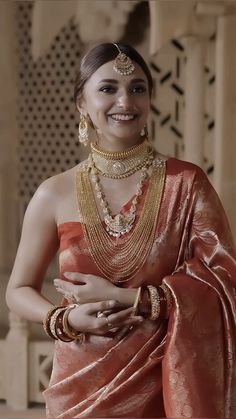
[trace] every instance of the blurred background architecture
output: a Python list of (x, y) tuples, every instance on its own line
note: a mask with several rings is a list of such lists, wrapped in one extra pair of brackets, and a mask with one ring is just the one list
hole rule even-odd
[[(35, 190), (44, 179), (71, 167), (86, 157), (86, 152), (77, 142), (78, 117), (73, 100), (74, 79), (82, 55), (89, 48), (100, 42), (121, 42), (133, 44), (149, 63), (154, 79), (154, 87), (149, 124), (150, 137), (157, 149), (162, 153), (198, 164), (205, 170), (220, 196), (228, 216), (236, 240), (236, 219), (234, 215), (236, 204), (236, 49), (236, 2), (228, 0), (158, 0), (150, 1), (76, 0), (30, 0), (24, 1), (0, 1), (0, 234), (0, 400), (6, 401), (9, 407), (16, 410), (26, 409), (30, 403), (43, 403), (41, 392), (48, 384), (52, 362), (52, 345), (43, 334), (40, 326), (29, 324), (8, 311), (5, 302), (5, 289), (12, 267), (19, 239), (24, 212)], [(52, 279), (57, 276), (57, 259), (49, 268), (45, 282), (44, 292), (55, 301)]]

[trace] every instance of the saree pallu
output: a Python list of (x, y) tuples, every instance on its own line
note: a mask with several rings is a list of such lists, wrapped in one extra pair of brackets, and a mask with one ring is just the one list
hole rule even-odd
[[(118, 285), (126, 288), (150, 284), (157, 286), (164, 282), (171, 290), (174, 303), (168, 321), (155, 321), (145, 320), (128, 332), (123, 330), (103, 336), (87, 335), (83, 343), (74, 342), (68, 343), (56, 341), (52, 375), (49, 387), (44, 393), (46, 401), (48, 418), (86, 418), (119, 417), (216, 418), (236, 418), (236, 292), (236, 271), (235, 252), (227, 220), (218, 197), (202, 170), (192, 164), (169, 158), (167, 162), (165, 182), (153, 246), (143, 267), (132, 280)], [(65, 271), (74, 271), (102, 276), (91, 257), (79, 222), (67, 222), (57, 226), (60, 242), (60, 265), (61, 279)], [(121, 210), (126, 211), (131, 205), (132, 198)]]

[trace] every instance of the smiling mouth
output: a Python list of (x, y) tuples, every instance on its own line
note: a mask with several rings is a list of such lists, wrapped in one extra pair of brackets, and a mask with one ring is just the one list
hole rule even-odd
[(118, 121), (130, 121), (135, 119), (137, 115), (131, 114), (112, 114), (107, 116), (111, 117), (113, 120)]

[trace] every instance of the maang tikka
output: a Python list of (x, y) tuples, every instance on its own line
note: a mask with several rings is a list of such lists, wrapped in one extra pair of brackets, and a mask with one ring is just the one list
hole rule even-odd
[(78, 136), (79, 142), (85, 146), (87, 146), (89, 141), (88, 132), (88, 124), (86, 118), (83, 114), (80, 114), (80, 118), (79, 129)]
[(117, 44), (114, 43), (118, 51), (118, 54), (114, 61), (114, 64), (113, 69), (118, 73), (122, 75), (129, 75), (133, 73), (135, 69), (135, 67), (132, 61), (126, 54), (121, 51)]

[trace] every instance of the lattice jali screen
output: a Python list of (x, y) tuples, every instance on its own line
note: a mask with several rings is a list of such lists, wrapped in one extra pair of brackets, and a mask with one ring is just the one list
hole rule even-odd
[[(167, 46), (160, 51), (150, 63), (152, 73), (154, 81), (154, 96), (152, 102), (150, 122), (150, 134), (158, 150), (165, 154), (179, 158), (184, 158), (184, 134), (185, 88), (185, 64), (187, 59), (185, 49), (182, 43), (178, 40), (173, 40)], [(205, 109), (203, 110), (205, 122), (204, 147), (204, 153), (205, 169), (209, 175), (213, 169), (213, 160), (212, 162), (213, 150), (214, 118), (214, 102), (215, 70), (214, 66), (215, 38), (213, 35), (207, 43), (206, 47), (205, 68)]]
[(19, 62), (19, 78), (18, 82), (19, 88), (19, 147), (18, 151), (19, 165), (19, 192), (22, 200), (26, 205), (39, 184), (48, 177), (72, 167), (79, 161), (80, 149), (77, 141), (78, 117), (73, 100), (74, 79), (80, 58), (80, 43), (77, 31), (72, 21), (60, 32), (47, 54), (34, 63), (31, 54), (31, 18), (33, 2), (29, 1), (16, 2), (16, 20)]
[[(76, 164), (84, 155), (84, 149), (79, 146), (77, 140), (78, 117), (73, 100), (74, 79), (80, 60), (80, 54), (81, 46), (77, 29), (72, 21), (63, 28), (55, 40), (47, 54), (34, 63), (31, 54), (31, 20), (33, 1), (21, 1), (16, 3), (16, 25), (18, 44), (19, 68), (19, 147), (18, 151), (19, 167), (19, 194), (23, 209), (27, 205), (36, 188), (46, 178), (69, 168)], [(161, 50), (150, 64), (155, 84), (155, 94), (153, 99), (150, 126), (151, 135), (160, 151), (168, 155), (183, 158), (184, 143), (183, 136), (185, 97), (185, 70), (186, 54), (183, 46), (180, 41), (174, 40)], [(213, 38), (208, 41), (205, 71), (206, 95), (205, 118), (206, 124), (204, 144), (205, 148), (205, 169), (210, 173), (212, 169), (214, 118), (214, 57), (215, 43)]]
[(50, 342), (41, 342), (37, 341), (35, 342), (30, 342), (29, 345), (29, 401), (43, 403), (44, 399), (42, 393), (48, 387), (52, 369), (53, 357), (53, 344)]

